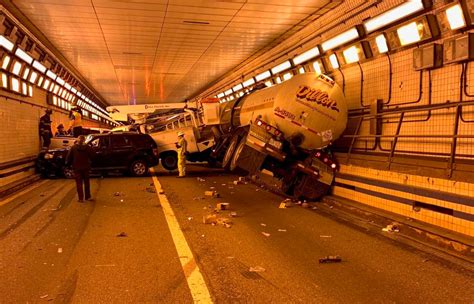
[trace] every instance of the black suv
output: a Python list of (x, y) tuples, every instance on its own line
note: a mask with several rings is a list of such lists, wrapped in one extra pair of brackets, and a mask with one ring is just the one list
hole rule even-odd
[[(148, 168), (158, 165), (159, 161), (157, 150), (157, 146), (153, 139), (147, 134), (143, 134), (127, 132), (115, 133), (89, 135), (86, 140), (86, 144), (90, 145), (95, 152), (92, 161), (91, 165), (93, 173), (104, 173), (108, 171), (124, 171), (136, 176), (145, 176), (148, 172)], [(72, 170), (64, 164), (66, 159), (69, 149), (58, 149), (41, 152), (38, 157), (37, 164), (38, 171), (44, 176), (64, 176), (69, 178), (73, 176)]]

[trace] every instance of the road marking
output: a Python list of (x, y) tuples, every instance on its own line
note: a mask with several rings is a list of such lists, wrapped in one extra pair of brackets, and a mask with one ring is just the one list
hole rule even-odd
[(162, 187), (156, 176), (152, 176), (157, 195), (161, 204), (177, 253), (192, 296), (195, 303), (213, 303), (209, 291), (191, 250), (180, 227), (175, 215), (165, 194), (160, 194), (162, 191)]
[(35, 185), (27, 187), (26, 189), (11, 196), (6, 198), (7, 199), (0, 199), (0, 206), (6, 205), (7, 204), (19, 197), (30, 191), (31, 191), (39, 187), (49, 181), (47, 180), (43, 180)]

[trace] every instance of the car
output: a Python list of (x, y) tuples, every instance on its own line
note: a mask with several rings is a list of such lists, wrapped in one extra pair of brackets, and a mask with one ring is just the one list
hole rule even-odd
[[(158, 165), (159, 161), (157, 146), (154, 140), (149, 135), (129, 132), (117, 133), (97, 134), (89, 135), (86, 139), (86, 144), (90, 145), (94, 152), (91, 162), (91, 169), (92, 173), (98, 173), (102, 174), (111, 171), (120, 171), (129, 173), (134, 176), (143, 176), (147, 175), (149, 168)], [(69, 148), (55, 149), (40, 152), (37, 161), (37, 169), (43, 176), (48, 177), (52, 176), (72, 178), (73, 176), (72, 169), (66, 165), (66, 160)]]

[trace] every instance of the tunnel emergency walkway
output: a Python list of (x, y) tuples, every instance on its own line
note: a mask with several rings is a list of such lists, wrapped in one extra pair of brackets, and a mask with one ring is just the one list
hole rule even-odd
[[(312, 204), (309, 209), (295, 205), (288, 208), (279, 208), (283, 198), (251, 183), (237, 183), (238, 176), (194, 165), (190, 167), (189, 178), (177, 179), (169, 173), (157, 172), (155, 178), (106, 177), (92, 179), (94, 202), (80, 203), (76, 202), (74, 182), (70, 180), (44, 180), (1, 202), (0, 209), (0, 303), (193, 303), (352, 303), (472, 303), (474, 293), (473, 272), (464, 266), (403, 244), (382, 233), (350, 225), (321, 211), (321, 204)], [(343, 261), (336, 263), (319, 263), (321, 257), (339, 255)], [(212, 213), (217, 203), (229, 203), (228, 210)], [(205, 196), (205, 191), (217, 191), (220, 197)]]

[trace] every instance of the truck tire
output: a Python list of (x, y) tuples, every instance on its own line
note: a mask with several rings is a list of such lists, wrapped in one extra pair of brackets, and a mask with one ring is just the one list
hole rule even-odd
[(177, 168), (178, 159), (177, 158), (177, 153), (170, 152), (168, 153), (164, 153), (160, 155), (161, 161), (161, 165), (162, 165), (164, 169), (171, 171), (176, 170)]
[(146, 161), (141, 159), (139, 159), (134, 161), (133, 161), (130, 166), (129, 170), (132, 175), (138, 177), (142, 177), (148, 174), (148, 167)]
[(247, 174), (248, 172), (238, 166), (239, 159), (244, 148), (246, 143), (246, 137), (243, 137), (239, 142), (236, 148), (233, 156), (229, 166), (229, 170), (236, 173), (241, 174)]
[(235, 150), (239, 142), (239, 138), (240, 139), (238, 135), (234, 135), (234, 137), (232, 138), (226, 151), (222, 162), (222, 167), (225, 169), (229, 169), (234, 153)]

